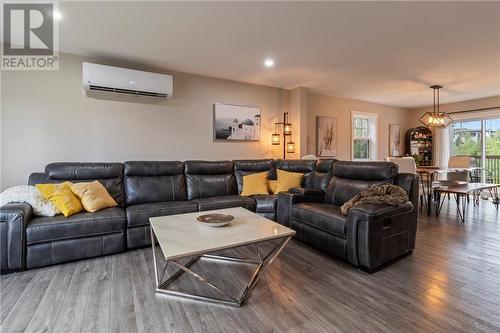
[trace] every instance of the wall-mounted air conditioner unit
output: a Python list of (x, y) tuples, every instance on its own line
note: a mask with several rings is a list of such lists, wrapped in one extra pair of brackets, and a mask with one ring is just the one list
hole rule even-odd
[(103, 92), (113, 94), (119, 94), (152, 97), (163, 99), (171, 98), (173, 89), (173, 77), (169, 75), (147, 72), (85, 62), (83, 64), (83, 85), (86, 92)]

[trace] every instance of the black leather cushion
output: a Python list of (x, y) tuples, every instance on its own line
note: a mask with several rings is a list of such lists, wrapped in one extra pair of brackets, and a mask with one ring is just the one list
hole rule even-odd
[(331, 179), (333, 166), (337, 160), (333, 159), (324, 159), (322, 160), (318, 160), (316, 166), (316, 170), (313, 175), (311, 181), (310, 187), (318, 189), (325, 191)]
[(64, 181), (77, 182), (85, 182), (97, 180), (104, 185), (109, 193), (118, 204), (122, 204), (124, 199), (123, 182), (123, 165), (119, 163), (91, 162), (60, 162), (48, 164), (45, 168), (45, 178), (38, 173), (30, 175), (29, 185), (35, 185), (41, 183), (59, 183)]
[(276, 179), (275, 161), (272, 159), (263, 159), (261, 160), (234, 160), (234, 172), (238, 188), (238, 193), (241, 193), (243, 186), (243, 176), (248, 174), (261, 172), (268, 171), (268, 179)]
[(169, 202), (164, 202), (144, 204), (130, 206), (126, 208), (127, 222), (128, 227), (147, 225), (149, 225), (149, 218), (159, 216), (179, 214), (193, 212), (198, 212), (198, 206), (195, 202), (189, 201), (171, 201)]
[(360, 162), (338, 161), (333, 165), (333, 176), (326, 190), (325, 198), (325, 202), (330, 202), (337, 206), (342, 205), (356, 195), (369, 188), (376, 185), (389, 184), (393, 183), (394, 178), (397, 174), (398, 170), (396, 164), (389, 162)]
[(157, 161), (130, 161), (124, 163), (124, 177), (125, 203), (127, 206), (132, 205), (180, 200), (187, 200), (187, 195), (184, 172), (184, 163), (176, 161), (169, 162)]
[(82, 259), (112, 254), (122, 252), (126, 249), (125, 244), (125, 233), (121, 230), (120, 232), (110, 233), (94, 236), (53, 241), (38, 243), (27, 246), (26, 265), (28, 269)]
[(192, 201), (198, 203), (198, 210), (203, 211), (216, 209), (220, 209), (236, 207), (242, 207), (254, 212), (256, 208), (256, 204), (255, 200), (250, 197), (241, 196), (237, 195), (229, 195), (225, 196), (221, 196), (206, 198), (195, 199)]
[(35, 186), (33, 185), (45, 183), (48, 181), (44, 172), (33, 172), (35, 173), (31, 173), (28, 180), (28, 185)]
[(311, 187), (312, 182), (312, 178), (316, 167), (316, 160), (287, 160), (278, 159), (276, 162), (276, 169), (279, 169), (291, 172), (302, 173), (304, 174), (301, 186), (304, 187)]
[(26, 231), (26, 240), (28, 245), (36, 243), (58, 240), (65, 240), (75, 238), (100, 235), (118, 232), (125, 230), (126, 221), (125, 210), (119, 207), (114, 207), (101, 210), (95, 213), (85, 212), (66, 217), (59, 215), (52, 217), (35, 217), (29, 222)]
[(254, 196), (250, 196), (255, 200), (256, 204), (256, 212), (259, 213), (273, 213), (276, 211), (277, 199), (277, 195), (252, 195)]
[(347, 237), (346, 228), (347, 217), (340, 213), (340, 208), (331, 204), (319, 203), (300, 203), (293, 206), (292, 213), (292, 219), (329, 233), (344, 237)]
[(342, 178), (364, 180), (368, 181), (373, 180), (377, 181), (382, 180), (390, 180), (396, 176), (398, 172), (398, 168), (397, 165), (391, 162), (361, 162), (341, 161), (337, 161), (332, 168), (333, 176)]
[(237, 187), (235, 177), (233, 173), (233, 161), (185, 161), (185, 169), (187, 189), (188, 199), (208, 198), (216, 196), (233, 195), (237, 194)]

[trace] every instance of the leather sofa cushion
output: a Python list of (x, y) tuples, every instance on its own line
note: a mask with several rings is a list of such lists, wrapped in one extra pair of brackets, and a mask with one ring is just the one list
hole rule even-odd
[(125, 202), (126, 206), (149, 203), (187, 200), (187, 195), (184, 172), (184, 163), (176, 161), (135, 161), (124, 163), (124, 180)]
[(332, 172), (333, 176), (326, 190), (325, 197), (325, 202), (331, 203), (336, 206), (341, 206), (353, 197), (363, 191), (375, 185), (392, 184), (398, 172), (397, 166), (391, 162), (365, 162), (361, 163), (346, 161), (337, 161), (333, 166)]
[(391, 180), (397, 175), (398, 171), (397, 165), (391, 162), (367, 162), (359, 163), (347, 161), (337, 161), (334, 165), (332, 170), (333, 176), (342, 178), (372, 181)]
[(322, 191), (326, 191), (326, 189), (332, 177), (332, 171), (334, 163), (338, 160), (332, 159), (321, 159), (323, 160), (318, 160), (316, 165), (316, 169), (312, 177), (310, 186), (309, 187), (322, 190)]
[(256, 212), (259, 213), (273, 213), (276, 211), (277, 199), (277, 195), (252, 195), (254, 196), (250, 196), (255, 200), (256, 204)]
[(191, 201), (170, 201), (168, 202), (163, 202), (143, 204), (130, 206), (126, 208), (127, 226), (130, 227), (149, 225), (149, 218), (153, 217), (187, 213), (199, 211), (196, 203)]
[(233, 161), (185, 161), (185, 168), (187, 191), (188, 199), (208, 198), (218, 196), (234, 195), (237, 194), (237, 187), (235, 177), (233, 173)]
[(255, 212), (256, 208), (256, 201), (250, 197), (241, 196), (237, 195), (227, 195), (225, 196), (219, 196), (206, 198), (194, 199), (193, 202), (197, 203), (199, 211), (204, 211), (209, 210), (229, 208), (236, 207), (242, 207), (254, 212)]
[(347, 179), (343, 178), (333, 177), (327, 189), (326, 194), (326, 198), (325, 202), (330, 203), (337, 206), (342, 206), (346, 202), (353, 198), (356, 195), (369, 188), (373, 186), (380, 185), (389, 184), (392, 182), (388, 180), (376, 181), (371, 181), (355, 180)]
[(89, 162), (60, 162), (48, 164), (45, 168), (45, 177), (40, 173), (35, 173), (29, 176), (29, 185), (34, 185), (42, 183), (60, 183), (65, 181), (76, 182), (88, 182), (96, 180), (103, 184), (114, 200), (120, 205), (122, 204), (124, 199), (123, 182), (123, 165), (119, 163)]
[(293, 206), (292, 211), (292, 219), (329, 233), (343, 237), (347, 237), (346, 226), (347, 217), (342, 215), (340, 211), (340, 207), (329, 204), (321, 203), (300, 203)]
[(94, 213), (87, 212), (76, 214), (66, 218), (62, 215), (58, 215), (53, 217), (36, 217), (30, 220), (26, 229), (26, 240), (28, 245), (36, 243), (76, 238), (99, 235), (123, 231), (125, 230), (126, 221), (125, 210), (119, 207), (114, 207), (101, 210)]
[(262, 159), (258, 160), (234, 160), (234, 172), (237, 184), (238, 189), (238, 193), (241, 193), (243, 186), (243, 176), (253, 173), (268, 171), (268, 179), (276, 179), (275, 162), (273, 159)]

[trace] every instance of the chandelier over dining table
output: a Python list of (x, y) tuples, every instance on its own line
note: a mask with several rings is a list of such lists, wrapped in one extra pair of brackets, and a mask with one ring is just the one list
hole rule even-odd
[(441, 112), (440, 107), (440, 89), (444, 87), (440, 85), (433, 85), (429, 87), (433, 89), (434, 96), (433, 107), (433, 112), (427, 112), (420, 118), (420, 122), (424, 124), (427, 128), (445, 128), (454, 120), (445, 112)]

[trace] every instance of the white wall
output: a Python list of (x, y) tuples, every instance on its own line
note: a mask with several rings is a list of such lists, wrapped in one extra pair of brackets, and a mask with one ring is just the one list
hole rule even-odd
[[(160, 104), (146, 104), (88, 98), (83, 94), (81, 66), (84, 60), (119, 66), (123, 64), (71, 55), (61, 55), (59, 71), (19, 71), (3, 72), (1, 79), (1, 188), (19, 184), (25, 184), (30, 173), (42, 170), (47, 163), (59, 161), (106, 161), (145, 160), (228, 159), (281, 157), (281, 148), (271, 145), (270, 138), (275, 122), (282, 119), (281, 113), (289, 110), (290, 92), (286, 90), (169, 71), (163, 71), (174, 76), (174, 91), (172, 99)], [(262, 106), (262, 139), (259, 143), (213, 142), (213, 106), (214, 102)], [(153, 70), (135, 65), (136, 69)]]

